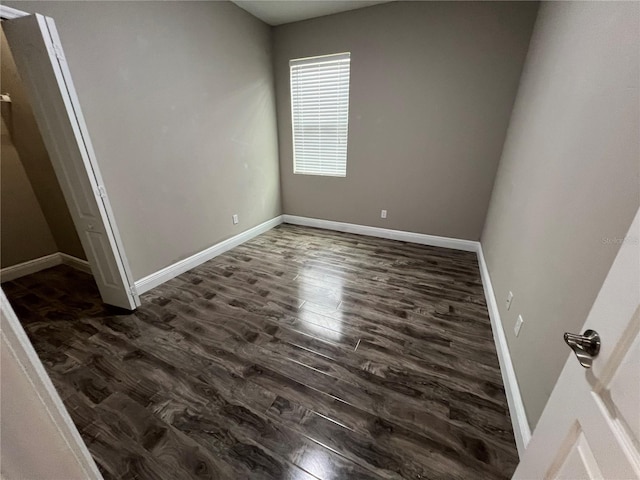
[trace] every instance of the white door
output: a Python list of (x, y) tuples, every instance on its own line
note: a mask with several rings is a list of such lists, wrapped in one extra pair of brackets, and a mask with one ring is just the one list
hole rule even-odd
[(141, 304), (133, 288), (133, 282), (93, 150), (53, 19), (36, 14), (4, 21), (3, 27), (20, 75), (26, 86), (39, 127), (97, 284), (104, 302), (130, 310)]
[(597, 331), (601, 339), (600, 353), (592, 360), (592, 368), (582, 368), (573, 352), (567, 361), (528, 446), (514, 475), (515, 479), (640, 479), (640, 239), (640, 213), (639, 209), (626, 238), (609, 240), (621, 243), (619, 252), (597, 297), (583, 328)]

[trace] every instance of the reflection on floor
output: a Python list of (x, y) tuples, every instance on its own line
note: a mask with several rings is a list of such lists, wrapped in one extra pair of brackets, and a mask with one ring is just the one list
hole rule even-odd
[(150, 479), (212, 478), (217, 479), (291, 479), (428, 478), (432, 479), (509, 478), (515, 467), (517, 456), (475, 254), (313, 229), (283, 225), (143, 295), (143, 306), (130, 315), (103, 307), (90, 276), (61, 266), (2, 285), (105, 478)]

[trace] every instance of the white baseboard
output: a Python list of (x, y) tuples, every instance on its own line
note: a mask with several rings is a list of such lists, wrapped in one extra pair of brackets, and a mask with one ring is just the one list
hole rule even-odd
[(479, 242), (475, 241), (444, 237), (425, 234), (360, 225), (305, 217), (289, 215), (283, 215), (283, 223), (320, 228), (337, 231), (401, 241), (419, 244), (460, 250), (477, 252), (479, 247)]
[(135, 282), (136, 290), (141, 294), (261, 234), (282, 223), (313, 227), (433, 246), (477, 252), (481, 275), (504, 385), (514, 431), (518, 452), (521, 457), (531, 437), (531, 433), (508, 348), (488, 270), (484, 258), (480, 242), (415, 233), (318, 219), (288, 215), (281, 215), (217, 244), (181, 261), (177, 262)]
[(267, 231), (282, 223), (282, 216), (278, 216), (226, 240), (210, 247), (185, 259), (179, 261), (145, 277), (135, 282), (134, 284), (138, 294), (142, 294), (171, 279), (191, 269)]
[(0, 271), (0, 281), (3, 282), (14, 280), (21, 277), (49, 268), (59, 265), (63, 262), (58, 252), (48, 255), (24, 262), (13, 266), (2, 268)]
[(59, 254), (61, 258), (61, 263), (69, 266), (83, 272), (87, 273), (92, 274), (92, 270), (88, 261), (60, 252)]
[(515, 437), (516, 444), (519, 456), (522, 457), (531, 438), (531, 432), (525, 410), (506, 339), (489, 273), (481, 246), (478, 250), (478, 258), (487, 306), (489, 314), (503, 381)]
[(58, 252), (41, 257), (12, 266), (0, 269), (0, 282), (10, 281), (28, 275), (59, 265), (64, 264), (85, 272), (92, 273), (88, 262), (64, 253)]
[(288, 215), (283, 215), (284, 223), (313, 227), (371, 236), (420, 244), (476, 252), (478, 257), (479, 266), (489, 314), (501, 372), (511, 418), (519, 457), (523, 455), (531, 437), (531, 433), (515, 373), (498, 309), (494, 292), (480, 242), (401, 231), (311, 218)]

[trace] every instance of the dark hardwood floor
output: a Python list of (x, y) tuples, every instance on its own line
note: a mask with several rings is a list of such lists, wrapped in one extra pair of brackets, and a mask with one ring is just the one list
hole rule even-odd
[(148, 479), (313, 479), (474, 479), (509, 478), (517, 465), (517, 455), (475, 254), (308, 228), (282, 225), (141, 296), (143, 304), (134, 314), (103, 307), (91, 276), (61, 265), (2, 285), (105, 478)]

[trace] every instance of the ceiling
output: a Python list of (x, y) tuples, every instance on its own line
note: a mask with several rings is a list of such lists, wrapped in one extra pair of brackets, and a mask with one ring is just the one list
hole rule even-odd
[(375, 0), (371, 1), (367, 0), (231, 0), (237, 5), (256, 17), (268, 24), (274, 26), (308, 19), (366, 7), (387, 2), (393, 0)]

